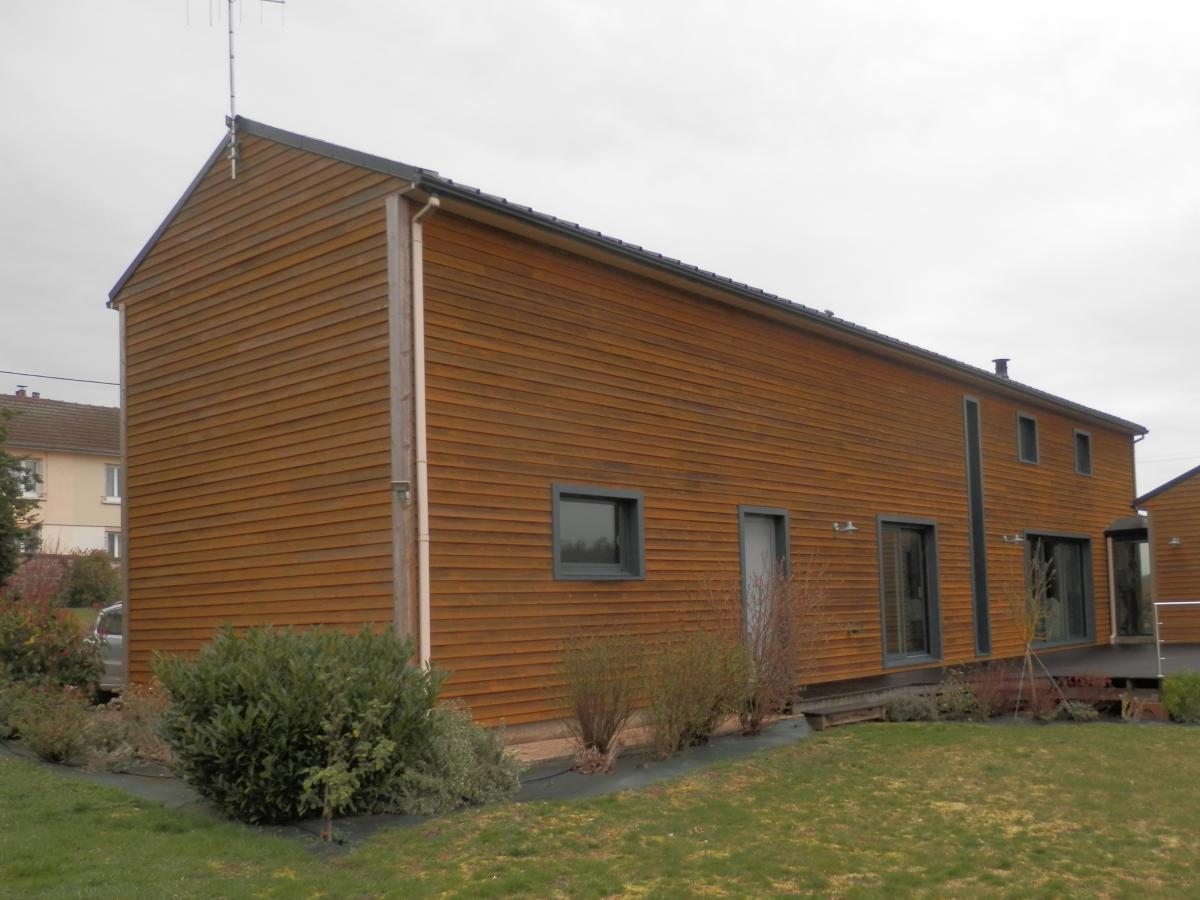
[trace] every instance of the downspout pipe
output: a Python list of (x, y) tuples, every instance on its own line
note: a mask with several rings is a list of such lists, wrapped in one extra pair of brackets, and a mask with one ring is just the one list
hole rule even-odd
[(415, 489), (417, 505), (417, 551), (418, 635), (419, 664), (426, 669), (430, 666), (431, 654), (430, 526), (429, 521), (426, 404), (425, 319), (423, 257), (423, 221), (439, 209), (440, 201), (437, 196), (430, 196), (424, 206), (412, 217), (411, 225), (412, 301), (413, 369), (415, 448)]

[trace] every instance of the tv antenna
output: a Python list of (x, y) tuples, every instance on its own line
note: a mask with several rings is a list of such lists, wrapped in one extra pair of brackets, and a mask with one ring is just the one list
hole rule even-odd
[[(229, 94), (228, 141), (227, 156), (230, 162), (231, 179), (236, 179), (239, 154), (236, 119), (235, 38), (235, 19), (234, 10), (237, 5), (239, 21), (245, 0), (216, 0), (216, 14), (219, 22), (222, 3), (226, 8), (228, 49)], [(261, 23), (263, 6), (268, 3), (279, 6), (282, 24), (286, 0), (259, 0)], [(214, 0), (209, 0), (209, 26), (213, 25)], [(186, 19), (190, 25), (190, 0), (185, 0)]]

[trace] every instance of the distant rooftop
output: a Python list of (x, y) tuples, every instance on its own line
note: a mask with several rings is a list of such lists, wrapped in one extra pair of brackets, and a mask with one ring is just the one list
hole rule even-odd
[(50, 399), (18, 390), (16, 394), (0, 394), (0, 409), (15, 413), (1, 423), (9, 435), (5, 447), (21, 450), (50, 450), (120, 456), (120, 410), (116, 407), (90, 405)]

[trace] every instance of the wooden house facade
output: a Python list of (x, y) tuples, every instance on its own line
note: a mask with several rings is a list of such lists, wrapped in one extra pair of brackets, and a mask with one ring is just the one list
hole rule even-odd
[(761, 558), (820, 570), (829, 592), (810, 677), (826, 682), (1017, 655), (1009, 598), (1022, 587), (1022, 555), (1035, 545), (1055, 559), (1062, 581), (1046, 643), (1057, 647), (1107, 642), (1111, 627), (1105, 530), (1134, 496), (1133, 440), (1144, 428), (455, 183), (437, 174), (238, 119), (238, 177), (231, 179), (222, 144), (110, 295), (122, 319), (130, 672), (144, 679), (153, 653), (194, 651), (223, 623), (392, 627), (413, 637), (423, 659), (453, 671), (446, 693), (464, 698), (481, 722), (536, 723), (564, 715), (559, 667), (564, 639), (589, 630), (631, 630), (668, 637), (704, 617), (703, 585), (740, 582)]
[[(1148, 575), (1143, 597), (1147, 617), (1154, 615), (1149, 603), (1196, 604), (1200, 602), (1200, 470), (1198, 466), (1137, 498), (1133, 505), (1146, 512), (1145, 531), (1144, 569)], [(1200, 643), (1200, 605), (1179, 605), (1159, 608), (1157, 615), (1163, 640), (1170, 643)], [(1144, 633), (1152, 635), (1152, 625), (1148, 622)]]

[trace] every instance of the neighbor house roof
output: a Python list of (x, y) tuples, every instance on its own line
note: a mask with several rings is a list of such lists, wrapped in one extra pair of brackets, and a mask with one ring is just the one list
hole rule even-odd
[(27, 396), (0, 394), (0, 410), (9, 410), (15, 414), (1, 422), (8, 435), (6, 446), (24, 450), (51, 450), (120, 456), (120, 409), (115, 407), (98, 406)]
[[(414, 190), (436, 196), (452, 198), (554, 234), (601, 249), (668, 274), (779, 310), (833, 332), (990, 384), (999, 389), (1016, 392), (1139, 435), (1148, 433), (1144, 426), (1083, 405), (900, 340), (832, 315), (828, 310), (818, 310), (604, 234), (443, 177), (438, 172), (365, 153), (239, 117), (235, 120), (237, 132), (251, 135), (401, 179), (411, 184)], [(224, 154), (228, 139), (223, 139), (174, 207), (109, 292), (110, 306), (214, 163)]]
[(1134, 507), (1139, 507), (1145, 502), (1179, 485), (1200, 473), (1200, 465), (1185, 472), (1143, 495), (1135, 499), (1134, 503)]

